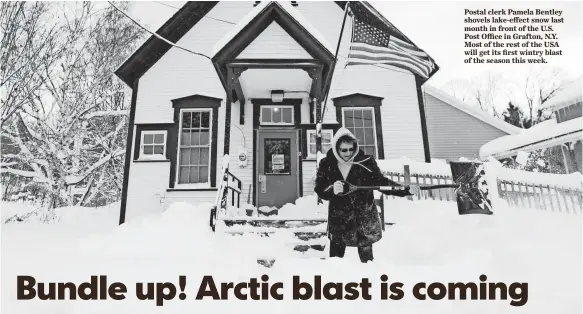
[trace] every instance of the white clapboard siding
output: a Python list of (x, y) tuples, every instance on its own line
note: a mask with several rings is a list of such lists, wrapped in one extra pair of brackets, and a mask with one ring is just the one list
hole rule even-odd
[(275, 22), (272, 22), (269, 26), (240, 53), (236, 58), (243, 59), (249, 59), (253, 58), (260, 59), (279, 59), (283, 58), (296, 59), (310, 59), (312, 58), (299, 43), (292, 38), (284, 29)]
[(302, 180), (303, 184), (303, 195), (305, 196), (309, 195), (314, 194), (314, 183), (313, 181), (316, 175), (317, 164), (315, 160), (304, 160), (302, 164), (302, 172), (303, 176)]
[[(241, 200), (246, 202), (249, 191), (249, 184), (253, 184), (253, 166), (254, 162), (253, 153), (253, 105), (251, 101), (247, 101), (245, 105), (245, 121), (244, 125), (240, 125), (240, 107), (239, 102), (234, 103), (231, 108), (230, 147), (230, 172), (242, 181), (242, 189)], [(247, 149), (248, 162), (246, 167), (242, 169), (239, 165), (238, 150), (239, 147), (246, 147)], [(253, 199), (253, 195), (251, 195), (251, 199)]]
[[(381, 110), (382, 128), (385, 158), (396, 158), (404, 156), (417, 160), (424, 160), (424, 153), (419, 106), (415, 78), (412, 73), (393, 67), (385, 67), (369, 65), (349, 66), (345, 68), (346, 60), (349, 52), (351, 20), (347, 20), (339, 52), (339, 59), (333, 77), (330, 94), (330, 98), (339, 97), (356, 93), (366, 94), (383, 98)], [(335, 109), (332, 107), (327, 110), (324, 121), (335, 118)], [(328, 107), (332, 101), (328, 99)]]
[(161, 162), (147, 163), (132, 163), (131, 168), (127, 195), (126, 216), (126, 222), (135, 217), (143, 215), (158, 213), (162, 211), (160, 200), (161, 194), (165, 192), (168, 187), (168, 182), (170, 167), (170, 162)]
[[(182, 97), (198, 94), (225, 99), (225, 92), (210, 60), (204, 57), (192, 54), (180, 49), (172, 48), (140, 78), (139, 82), (135, 123), (168, 123), (173, 122), (173, 112), (171, 100)], [(226, 34), (235, 25), (207, 18), (203, 18), (176, 43), (180, 46), (209, 56), (216, 42)], [(219, 2), (208, 14), (208, 16), (236, 23), (252, 8), (252, 2)]]
[(496, 138), (509, 134), (471, 115), (449, 105), (431, 95), (425, 94), (427, 121), (430, 149), (432, 158), (455, 160), (464, 157), (472, 159), (479, 157), (479, 150), (482, 145)]

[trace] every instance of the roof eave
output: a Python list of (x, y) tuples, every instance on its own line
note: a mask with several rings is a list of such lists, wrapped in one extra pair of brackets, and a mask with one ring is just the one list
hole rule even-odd
[[(140, 77), (168, 51), (173, 46), (153, 35), (151, 35), (125, 62), (114, 71), (114, 74), (120, 78), (123, 82), (132, 87), (134, 81)], [(219, 2), (217, 1), (189, 1), (180, 9), (157, 30), (155, 33), (173, 43), (177, 42), (195, 25)]]

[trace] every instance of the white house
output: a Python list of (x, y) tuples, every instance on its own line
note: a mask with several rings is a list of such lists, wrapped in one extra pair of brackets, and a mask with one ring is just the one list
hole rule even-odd
[[(241, 198), (257, 206), (281, 206), (313, 191), (312, 179), (316, 169), (315, 142), (316, 108), (323, 108), (323, 150), (327, 151), (333, 132), (343, 125), (352, 130), (359, 139), (361, 147), (379, 159), (405, 157), (428, 162), (432, 159), (422, 85), (439, 69), (432, 59), (433, 72), (424, 77), (401, 68), (385, 65), (346, 65), (352, 33), (353, 21), (350, 14), (343, 28), (346, 2), (238, 2), (188, 2), (158, 30), (157, 34), (180, 46), (174, 47), (154, 36), (149, 39), (114, 72), (132, 89), (132, 98), (120, 223), (139, 215), (160, 211), (169, 202), (184, 200), (192, 202), (214, 202), (221, 173), (221, 156), (228, 155), (231, 160), (230, 172), (241, 180)], [(391, 37), (416, 47), (409, 39), (366, 2), (353, 2), (354, 9), (365, 15), (372, 25), (391, 33)], [(496, 131), (484, 141), (506, 134)], [(340, 43), (337, 62), (335, 58), (338, 41)]]

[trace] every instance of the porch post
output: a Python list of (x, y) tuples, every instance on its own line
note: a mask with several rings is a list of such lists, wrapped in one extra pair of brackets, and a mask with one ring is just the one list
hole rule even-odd
[(316, 145), (317, 163), (317, 167), (319, 166), (321, 147), (322, 149), (321, 136), (322, 120), (321, 103), (318, 97), (314, 97), (311, 101), (315, 103), (316, 113)]

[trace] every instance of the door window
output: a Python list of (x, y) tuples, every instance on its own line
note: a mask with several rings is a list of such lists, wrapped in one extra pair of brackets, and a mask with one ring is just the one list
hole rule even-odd
[(290, 143), (290, 139), (264, 138), (264, 168), (265, 174), (290, 174), (290, 164), (291, 158)]

